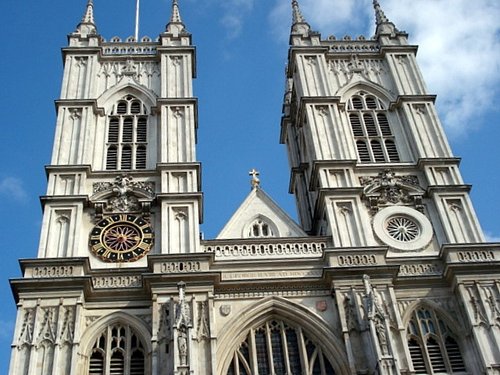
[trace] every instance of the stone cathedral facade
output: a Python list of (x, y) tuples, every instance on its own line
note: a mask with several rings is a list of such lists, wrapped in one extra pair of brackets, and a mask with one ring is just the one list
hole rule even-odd
[(416, 61), (416, 47), (391, 23), (375, 0), (376, 29), (374, 38), (322, 38), (303, 18), (297, 0), (292, 1), (292, 24), (280, 140), (287, 148), (290, 165), (290, 191), (296, 198), (300, 224), (296, 224), (260, 187), (256, 170), (252, 174), (252, 190), (215, 240), (201, 240), (199, 225), (202, 217), (201, 164), (196, 158), (197, 102), (191, 86), (195, 75), (195, 50), (180, 14), (178, 2), (173, 0), (171, 20), (157, 39), (102, 39), (93, 20), (94, 4), (89, 0), (82, 20), (64, 48), (64, 71), (51, 164), (47, 168), (48, 190), (43, 199), (43, 223), (37, 259), (21, 260), (23, 277), (11, 281), (18, 308), (9, 375), (217, 375), (500, 374), (500, 246), (485, 241), (458, 167), (460, 160), (452, 155), (434, 106), (435, 96), (428, 93)]

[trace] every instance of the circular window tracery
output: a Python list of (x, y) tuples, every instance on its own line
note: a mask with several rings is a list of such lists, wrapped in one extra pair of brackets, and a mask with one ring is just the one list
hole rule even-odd
[(407, 217), (403, 216), (393, 216), (387, 220), (386, 227), (387, 233), (394, 239), (398, 241), (405, 242), (409, 242), (414, 240), (418, 238), (420, 234), (420, 229), (418, 224), (414, 221)]
[(376, 236), (379, 240), (397, 251), (418, 251), (427, 247), (432, 239), (433, 235), (433, 230), (432, 225), (425, 215), (415, 209), (405, 206), (391, 206), (381, 210), (373, 217), (373, 229)]

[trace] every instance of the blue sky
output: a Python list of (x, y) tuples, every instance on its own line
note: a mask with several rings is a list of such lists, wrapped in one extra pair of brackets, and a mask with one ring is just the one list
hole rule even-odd
[[(182, 17), (197, 47), (198, 78), (195, 83), (195, 94), (199, 99), (198, 159), (203, 165), (203, 188), (205, 199), (203, 230), (206, 238), (214, 238), (250, 189), (248, 171), (253, 168), (260, 170), (262, 185), (278, 204), (295, 217), (294, 201), (288, 193), (289, 174), (284, 145), (278, 145), (290, 16), (289, 0), (180, 0)], [(59, 96), (62, 68), (60, 48), (66, 45), (66, 35), (75, 29), (83, 14), (85, 0), (53, 0), (49, 2), (30, 0), (3, 0), (3, 10), (0, 15), (0, 32), (4, 37), (2, 45), (0, 100), (3, 117), (0, 157), (3, 162), (0, 168), (0, 214), (4, 221), (0, 232), (4, 240), (0, 316), (0, 373), (7, 373), (9, 350), (15, 318), (15, 309), (7, 279), (21, 275), (17, 259), (36, 257), (41, 218), (39, 196), (44, 194), (46, 185), (44, 167), (50, 160), (55, 121), (54, 101)], [(500, 59), (500, 3), (495, 0), (477, 0), (472, 8), (467, 0), (381, 0), (388, 17), (400, 28), (409, 32), (411, 43), (420, 44), (418, 58), (431, 93), (438, 94), (437, 106), (456, 156), (463, 157), (461, 169), (466, 183), (473, 185), (472, 199), (483, 229), (491, 240), (500, 241), (500, 200), (497, 192), (500, 185), (499, 115)], [(324, 35), (373, 35), (371, 0), (301, 0), (302, 11), (312, 27)], [(99, 33), (107, 40), (116, 35), (125, 38), (133, 34), (135, 0), (95, 0), (95, 16)], [(141, 35), (155, 37), (164, 29), (170, 14), (170, 0), (141, 0)]]

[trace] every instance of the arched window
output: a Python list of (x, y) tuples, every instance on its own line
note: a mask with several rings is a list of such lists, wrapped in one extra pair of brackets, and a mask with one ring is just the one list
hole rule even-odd
[(364, 163), (375, 162), (379, 163), (394, 162), (399, 162), (400, 160), (396, 145), (395, 139), (391, 130), (387, 116), (387, 111), (381, 101), (373, 95), (369, 95), (363, 92), (359, 92), (350, 99), (348, 103), (349, 119), (353, 135), (356, 141), (359, 162)]
[(335, 373), (331, 364), (319, 345), (308, 338), (300, 327), (295, 327), (282, 320), (272, 319), (255, 328), (250, 329), (246, 338), (234, 353), (227, 375), (249, 375), (253, 374), (266, 375), (283, 375), (287, 374), (294, 375), (308, 374), (317, 375), (334, 375)]
[(248, 232), (248, 237), (254, 238), (271, 237), (275, 237), (276, 235), (271, 227), (269, 223), (267, 223), (264, 219), (260, 218), (256, 219), (256, 221), (255, 219), (249, 227)]
[(146, 367), (145, 360), (145, 350), (143, 345), (137, 335), (131, 327), (123, 324), (118, 323), (107, 327), (99, 336), (96, 340), (89, 356), (89, 366), (88, 375), (122, 375), (126, 374), (133, 375), (144, 375)]
[(142, 102), (130, 94), (118, 102), (109, 117), (106, 158), (106, 170), (123, 170), (146, 169), (147, 147), (148, 117), (146, 109)]
[(414, 311), (407, 329), (407, 337), (408, 347), (413, 365), (416, 374), (457, 374), (466, 373), (466, 370), (461, 352), (458, 344), (448, 326), (437, 315), (434, 310), (422, 307)]

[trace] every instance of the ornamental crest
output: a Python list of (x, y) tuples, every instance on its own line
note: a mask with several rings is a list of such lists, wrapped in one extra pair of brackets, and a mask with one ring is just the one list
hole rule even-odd
[(396, 176), (395, 173), (388, 169), (381, 172), (375, 177), (368, 176), (360, 177), (360, 182), (363, 187), (363, 196), (366, 200), (368, 205), (371, 210), (372, 214), (375, 214), (381, 206), (386, 206), (399, 204), (408, 205), (414, 205), (417, 210), (423, 211), (422, 199), (425, 192), (419, 185), (417, 176), (408, 175), (404, 176)]
[(154, 196), (155, 185), (154, 182), (144, 181), (134, 181), (132, 177), (127, 175), (121, 175), (116, 177), (113, 182), (98, 182), (93, 184), (93, 195), (91, 199), (95, 206), (97, 219), (101, 218), (103, 213), (123, 213), (142, 212), (147, 214)]

